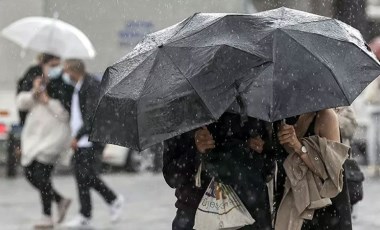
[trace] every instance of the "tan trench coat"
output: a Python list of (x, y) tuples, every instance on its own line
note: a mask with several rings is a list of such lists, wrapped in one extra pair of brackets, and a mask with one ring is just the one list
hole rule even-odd
[(284, 163), (284, 166), (287, 176), (285, 184), (285, 192), (278, 211), (275, 226), (275, 230), (301, 230), (304, 219), (311, 220), (315, 210), (331, 205), (331, 198), (335, 197), (342, 191), (343, 185), (343, 163), (348, 157), (349, 147), (340, 143), (334, 142), (318, 136), (313, 136), (302, 139), (302, 143), (307, 149), (307, 153), (313, 164), (313, 169), (309, 169), (296, 153), (290, 153)]

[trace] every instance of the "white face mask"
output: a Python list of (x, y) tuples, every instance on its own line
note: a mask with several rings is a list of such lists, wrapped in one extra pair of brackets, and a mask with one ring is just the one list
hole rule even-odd
[(62, 78), (62, 79), (66, 84), (70, 85), (74, 85), (74, 83), (71, 79), (69, 74), (67, 73), (63, 73)]
[(48, 77), (51, 79), (57, 79), (60, 75), (62, 72), (62, 68), (61, 66), (58, 66), (54, 67), (50, 67), (48, 70)]

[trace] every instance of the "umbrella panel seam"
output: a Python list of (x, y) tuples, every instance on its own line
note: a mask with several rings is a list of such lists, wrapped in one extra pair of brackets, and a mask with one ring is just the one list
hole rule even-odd
[(224, 17), (219, 18), (210, 24), (205, 27), (204, 27), (197, 31), (188, 35), (177, 39), (175, 37), (173, 40), (169, 40), (173, 38), (173, 37), (167, 40), (167, 43), (164, 45), (171, 45), (169, 44), (174, 43), (182, 40), (193, 36), (199, 33), (213, 25), (221, 21), (221, 19), (225, 18), (227, 16), (222, 16)]
[[(334, 73), (328, 65), (322, 60), (318, 57), (313, 54), (312, 52), (296, 39), (288, 33), (286, 31), (282, 30), (281, 31), (287, 35), (298, 44), (302, 47), (309, 53), (314, 57), (317, 58), (319, 62), (323, 64), (331, 74), (333, 77), (335, 81), (341, 90), (343, 95), (345, 98), (347, 103), (350, 104), (350, 102), (344, 90), (343, 91), (343, 87), (336, 77)], [(352, 44), (351, 42), (350, 44)]]
[[(164, 52), (165, 54), (173, 65), (186, 80), (189, 84), (194, 90), (197, 95), (201, 98), (200, 95), (193, 85), (191, 83), (189, 79), (185, 76), (181, 70), (173, 61), (170, 56), (171, 55), (169, 55), (165, 52)], [(215, 118), (213, 113), (210, 110), (206, 104), (203, 99), (201, 101), (202, 103), (209, 113), (215, 120), (219, 118)]]

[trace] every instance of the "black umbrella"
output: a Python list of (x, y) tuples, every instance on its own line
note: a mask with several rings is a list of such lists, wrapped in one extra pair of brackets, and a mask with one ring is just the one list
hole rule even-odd
[[(310, 111), (346, 104), (352, 102), (338, 96), (350, 94), (352, 100), (379, 73), (379, 65), (366, 49), (360, 33), (348, 26), (338, 21), (324, 17), (284, 8), (252, 15), (224, 14), (197, 14), (171, 27), (147, 36), (134, 50), (117, 63), (107, 69), (103, 78), (98, 107), (95, 114), (91, 140), (127, 146), (137, 149), (145, 148), (179, 134), (212, 122), (219, 118), (235, 100), (237, 96), (241, 97), (239, 108), (244, 108), (248, 115), (270, 121)], [(340, 80), (337, 76), (346, 76), (347, 81)], [(298, 90), (308, 94), (299, 94)]]
[(265, 26), (258, 32), (267, 35), (256, 44), (260, 47), (260, 55), (271, 61), (257, 68), (256, 76), (248, 76), (244, 82), (240, 84), (241, 96), (246, 105), (247, 115), (269, 121), (274, 121), (300, 114), (316, 111), (323, 109), (350, 105), (369, 83), (380, 75), (380, 67), (379, 63), (364, 41), (359, 31), (337, 20), (285, 8), (278, 9), (256, 14), (260, 18), (259, 23)]
[[(197, 14), (176, 25), (147, 36), (134, 50), (117, 63), (107, 69), (103, 78), (100, 93), (100, 98), (93, 122), (91, 140), (117, 144), (140, 150), (179, 134), (210, 123), (215, 121), (227, 110), (238, 94), (237, 80), (253, 74), (254, 68), (263, 64), (265, 60), (252, 53), (235, 47), (230, 41), (237, 45), (239, 35), (232, 32), (228, 21), (231, 16), (224, 14)], [(175, 43), (212, 28), (214, 32), (200, 39), (198, 44), (194, 41), (177, 46)], [(212, 45), (203, 45), (205, 40), (211, 40), (210, 35), (214, 36)], [(241, 43), (239, 47), (245, 47)]]

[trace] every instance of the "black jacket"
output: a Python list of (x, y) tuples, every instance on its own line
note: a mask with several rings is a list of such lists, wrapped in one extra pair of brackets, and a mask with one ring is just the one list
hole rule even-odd
[(72, 96), (74, 91), (74, 87), (71, 85), (67, 84), (63, 81), (62, 76), (62, 75), (57, 78), (58, 79), (53, 79), (48, 82), (46, 89), (48, 94), (51, 98), (59, 100), (67, 111), (70, 113)]
[[(33, 87), (33, 82), (36, 77), (42, 75), (42, 70), (41, 66), (37, 65), (29, 68), (24, 75), (18, 82), (17, 85), (17, 94), (21, 93), (19, 92), (30, 91)], [(20, 123), (22, 125), (24, 125), (28, 111), (19, 111)]]
[[(195, 212), (203, 195), (209, 184), (211, 175), (206, 172), (202, 172), (202, 181), (201, 188), (195, 187), (195, 176), (201, 161), (201, 154), (197, 153), (194, 138), (194, 130), (171, 139), (165, 142), (163, 175), (169, 186), (176, 189), (176, 193), (177, 201), (175, 207)], [(264, 155), (260, 155), (256, 153), (252, 153), (255, 165), (249, 165), (239, 164), (236, 168), (242, 172), (251, 170), (254, 175), (249, 181), (237, 181), (232, 185), (244, 204), (257, 222), (256, 224), (262, 229), (270, 229), (270, 215), (268, 195), (265, 181), (268, 171), (265, 167), (271, 167), (270, 159), (266, 159)], [(208, 155), (221, 158), (221, 163), (223, 160), (223, 154), (230, 149), (231, 143), (242, 143), (245, 148), (247, 140), (251, 137), (260, 134), (265, 134), (262, 122), (255, 119), (250, 119), (241, 126), (240, 116), (234, 114), (226, 113), (217, 122), (207, 126), (213, 137), (216, 143), (216, 148), (207, 154)]]
[(86, 135), (90, 135), (92, 124), (92, 119), (97, 106), (98, 98), (99, 94), (100, 82), (98, 81), (93, 77), (87, 74), (86, 75), (83, 80), (83, 83), (79, 92), (79, 98), (80, 110), (82, 115), (83, 123), (82, 127), (79, 130), (76, 136), (76, 139), (79, 140), (82, 136)]

